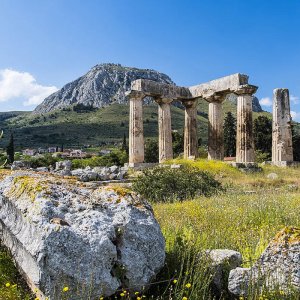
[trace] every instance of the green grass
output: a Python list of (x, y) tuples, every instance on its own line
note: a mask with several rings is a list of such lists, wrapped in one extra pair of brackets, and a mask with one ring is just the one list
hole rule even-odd
[[(185, 295), (189, 299), (210, 299), (211, 295), (208, 286), (208, 279), (205, 275), (205, 267), (201, 266), (194, 262), (195, 256), (202, 251), (209, 249), (216, 249), (223, 248), (235, 250), (242, 253), (244, 261), (243, 267), (249, 267), (257, 260), (276, 233), (286, 226), (300, 226), (300, 193), (299, 189), (300, 183), (300, 168), (282, 169), (274, 167), (264, 167), (263, 172), (254, 174), (245, 174), (221, 162), (210, 162), (203, 160), (183, 163), (197, 166), (202, 170), (211, 170), (227, 187), (227, 191), (211, 197), (200, 197), (194, 200), (172, 203), (153, 203), (153, 209), (166, 239), (167, 249), (167, 264), (160, 277), (166, 279), (176, 278), (180, 287), (177, 292), (165, 291), (165, 298), (173, 293), (173, 299), (182, 299)], [(279, 290), (271, 296), (266, 291), (266, 297), (260, 298), (259, 294), (251, 294), (248, 299), (297, 299), (296, 296), (283, 297)], [(266, 177), (269, 172), (274, 172), (278, 174), (278, 179), (272, 180)], [(190, 282), (194, 288), (188, 291), (184, 288), (185, 282)], [(153, 293), (157, 293), (157, 290), (153, 289)]]
[(32, 299), (32, 295), (26, 285), (24, 281), (19, 274), (12, 260), (11, 256), (4, 246), (0, 246), (0, 300), (19, 300), (17, 299), (23, 300)]

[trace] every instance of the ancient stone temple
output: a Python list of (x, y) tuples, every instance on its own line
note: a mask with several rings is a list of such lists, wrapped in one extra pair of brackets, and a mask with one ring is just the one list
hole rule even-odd
[(272, 136), (272, 162), (273, 164), (281, 166), (289, 164), (293, 162), (293, 151), (292, 140), (291, 119), (290, 110), (289, 89), (275, 89), (273, 92), (273, 113)]
[(159, 143), (159, 161), (160, 163), (173, 158), (171, 128), (171, 113), (170, 106), (173, 101), (180, 101), (185, 108), (184, 145), (184, 158), (191, 159), (195, 159), (198, 155), (197, 120), (197, 107), (198, 99), (205, 99), (209, 104), (209, 118), (208, 159), (223, 160), (224, 156), (223, 135), (223, 116), (222, 105), (227, 95), (233, 93), (238, 95), (237, 106), (237, 163), (250, 163), (254, 162), (254, 154), (252, 124), (252, 96), (256, 91), (258, 87), (248, 84), (248, 76), (239, 73), (224, 77), (205, 83), (189, 87), (182, 87), (174, 85), (166, 84), (144, 79), (135, 80), (131, 84), (131, 89), (127, 94), (130, 104), (129, 147), (129, 166), (134, 167), (144, 162), (143, 109), (142, 111), (143, 99), (147, 96), (152, 97), (158, 105)]

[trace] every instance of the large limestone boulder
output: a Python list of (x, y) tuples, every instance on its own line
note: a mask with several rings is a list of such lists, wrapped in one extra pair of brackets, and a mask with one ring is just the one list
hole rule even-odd
[(229, 275), (228, 288), (231, 293), (236, 296), (247, 296), (250, 287), (261, 290), (262, 291), (264, 287), (270, 291), (280, 290), (286, 294), (289, 294), (294, 291), (298, 292), (300, 295), (300, 228), (290, 227), (286, 227), (278, 233), (270, 243), (257, 262), (250, 268), (237, 268), (231, 271)]
[(124, 189), (107, 187), (103, 188), (92, 187), (71, 178), (66, 179), (56, 175), (48, 175), (24, 171), (16, 171), (4, 177), (0, 184), (0, 225), (3, 243), (10, 249), (17, 264), (33, 290), (37, 288), (40, 299), (61, 299), (62, 287), (69, 286), (68, 299), (98, 299), (102, 296), (108, 296), (114, 294), (120, 287), (125, 287), (134, 291), (139, 291), (153, 279), (164, 264), (165, 254), (165, 243), (159, 226), (153, 215), (151, 207), (137, 196)]

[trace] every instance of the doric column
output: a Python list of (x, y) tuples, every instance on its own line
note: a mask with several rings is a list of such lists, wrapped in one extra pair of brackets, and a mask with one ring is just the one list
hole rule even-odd
[(144, 146), (143, 123), (143, 98), (146, 96), (142, 93), (133, 91), (129, 95), (130, 108), (129, 127), (129, 163), (144, 163)]
[(244, 85), (234, 92), (238, 95), (237, 100), (237, 120), (236, 153), (236, 162), (241, 163), (247, 163), (255, 161), (254, 147), (253, 132), (252, 109), (252, 95), (257, 91), (257, 87), (250, 85)]
[(193, 99), (195, 100), (188, 100), (182, 101), (182, 102), (185, 107), (185, 118), (184, 139), (184, 158), (189, 159), (193, 159), (197, 158), (198, 154), (198, 148), (197, 127), (197, 99)]
[(172, 137), (171, 122), (171, 109), (170, 104), (173, 100), (172, 99), (160, 98), (156, 98), (155, 100), (158, 104), (158, 116), (159, 138), (159, 163), (161, 163), (167, 160), (172, 159), (173, 159)]
[(282, 161), (288, 161), (292, 163), (293, 159), (292, 132), (291, 127), (290, 102), (289, 97), (289, 89), (274, 89), (273, 94), (273, 112), (272, 135), (272, 162), (275, 163)]
[(209, 113), (208, 136), (208, 159), (212, 160), (224, 160), (224, 145), (223, 126), (223, 122), (222, 101), (226, 98), (224, 97), (217, 99), (212, 99), (209, 105)]

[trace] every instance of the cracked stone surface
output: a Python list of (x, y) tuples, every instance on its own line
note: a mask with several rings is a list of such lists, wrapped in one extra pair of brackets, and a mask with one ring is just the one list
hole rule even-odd
[(27, 171), (16, 171), (4, 177), (0, 184), (0, 225), (3, 242), (11, 251), (18, 265), (32, 289), (38, 288), (38, 294), (40, 298), (59, 299), (63, 286), (69, 286), (69, 296), (71, 300), (95, 298), (112, 295), (121, 287), (126, 287), (135, 291), (139, 291), (153, 279), (164, 264), (165, 256), (165, 242), (158, 224), (154, 217), (150, 205), (128, 190), (118, 187), (108, 187), (100, 188), (88, 186), (71, 178), (62, 178), (58, 176), (47, 174), (39, 174)]
[(287, 295), (294, 291), (300, 292), (300, 228), (292, 227), (286, 227), (278, 233), (270, 243), (256, 263), (250, 268), (236, 268), (229, 273), (228, 288), (231, 293), (236, 296), (247, 296), (249, 287), (254, 287), (261, 291), (265, 287), (269, 290), (282, 290)]

